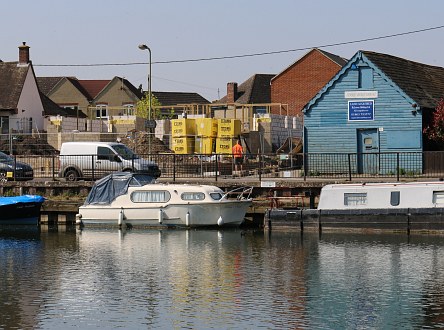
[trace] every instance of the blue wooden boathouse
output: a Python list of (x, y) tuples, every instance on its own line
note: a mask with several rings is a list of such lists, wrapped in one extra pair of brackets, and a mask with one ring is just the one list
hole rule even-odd
[[(354, 173), (385, 174), (395, 171), (400, 167), (415, 173), (422, 173), (424, 169), (424, 151), (436, 149), (423, 133), (424, 128), (430, 125), (433, 112), (438, 102), (444, 96), (444, 68), (422, 64), (390, 55), (366, 51), (358, 51), (349, 61), (322, 89), (304, 108), (304, 152), (306, 156), (306, 171), (316, 162), (316, 169), (327, 172), (342, 173), (350, 171)], [(325, 162), (319, 165), (319, 154), (338, 154), (334, 162)]]

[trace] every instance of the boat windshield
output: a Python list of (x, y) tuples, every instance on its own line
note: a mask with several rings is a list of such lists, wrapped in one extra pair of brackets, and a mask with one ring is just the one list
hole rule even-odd
[(118, 154), (120, 156), (124, 159), (126, 160), (139, 159), (139, 156), (132, 151), (131, 149), (126, 146), (122, 144), (118, 144), (120, 145), (114, 145), (113, 147), (114, 149)]
[(153, 177), (143, 174), (133, 174), (133, 176), (129, 184), (131, 186), (143, 186), (148, 184), (153, 183)]
[(214, 200), (220, 200), (222, 198), (222, 194), (220, 193), (210, 193), (211, 198)]

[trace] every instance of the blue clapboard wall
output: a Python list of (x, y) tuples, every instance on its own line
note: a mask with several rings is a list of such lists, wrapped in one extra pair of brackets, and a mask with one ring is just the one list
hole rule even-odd
[[(377, 172), (388, 172), (393, 170), (393, 162), (396, 157), (396, 152), (409, 153), (422, 152), (422, 112), (415, 109), (415, 101), (402, 90), (379, 68), (367, 58), (362, 52), (358, 52), (353, 57), (341, 70), (307, 105), (304, 110), (304, 151), (310, 155), (321, 153), (349, 153), (368, 152), (359, 148), (360, 132), (368, 130), (376, 133), (377, 150), (373, 148), (370, 152), (393, 153), (393, 157), (388, 154), (378, 158)], [(416, 161), (409, 158), (408, 163), (405, 159), (401, 165), (408, 166), (408, 170), (421, 171), (421, 158)], [(325, 166), (332, 168), (337, 172), (343, 171), (344, 164), (330, 164)], [(353, 156), (354, 162), (359, 162), (358, 156)], [(358, 170), (358, 164), (354, 164), (354, 168)], [(381, 157), (385, 158), (381, 164)]]

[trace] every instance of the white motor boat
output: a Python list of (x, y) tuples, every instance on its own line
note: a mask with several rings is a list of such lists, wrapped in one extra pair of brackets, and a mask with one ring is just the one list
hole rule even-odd
[(81, 225), (142, 226), (165, 226), (192, 227), (215, 226), (219, 227), (230, 226), (239, 226), (244, 220), (245, 215), (252, 202), (251, 195), (252, 187), (242, 187), (226, 192), (216, 186), (206, 185), (173, 184), (155, 183), (153, 178), (144, 174), (123, 172), (118, 172), (109, 175), (97, 181), (90, 192), (84, 204), (80, 206), (76, 222)]
[(327, 185), (322, 188), (318, 205), (318, 210), (341, 210), (356, 211), (380, 209), (410, 209), (427, 210), (444, 207), (444, 181), (432, 181), (430, 182), (413, 182), (373, 183), (351, 184), (333, 184)]

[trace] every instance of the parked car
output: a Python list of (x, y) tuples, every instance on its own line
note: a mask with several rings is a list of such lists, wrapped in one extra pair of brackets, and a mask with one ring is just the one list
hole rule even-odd
[(162, 174), (157, 164), (149, 160), (143, 159), (122, 143), (112, 142), (64, 142), (61, 147), (59, 159), (60, 167), (59, 177), (64, 178), (68, 181), (76, 181), (80, 179), (98, 179), (113, 172), (119, 172), (123, 171), (143, 173), (151, 176), (157, 178)]
[(0, 151), (0, 182), (5, 182), (9, 180), (15, 180), (19, 181), (32, 180), (34, 177), (34, 172), (32, 167), (28, 164), (21, 162), (17, 161), (12, 157)]

